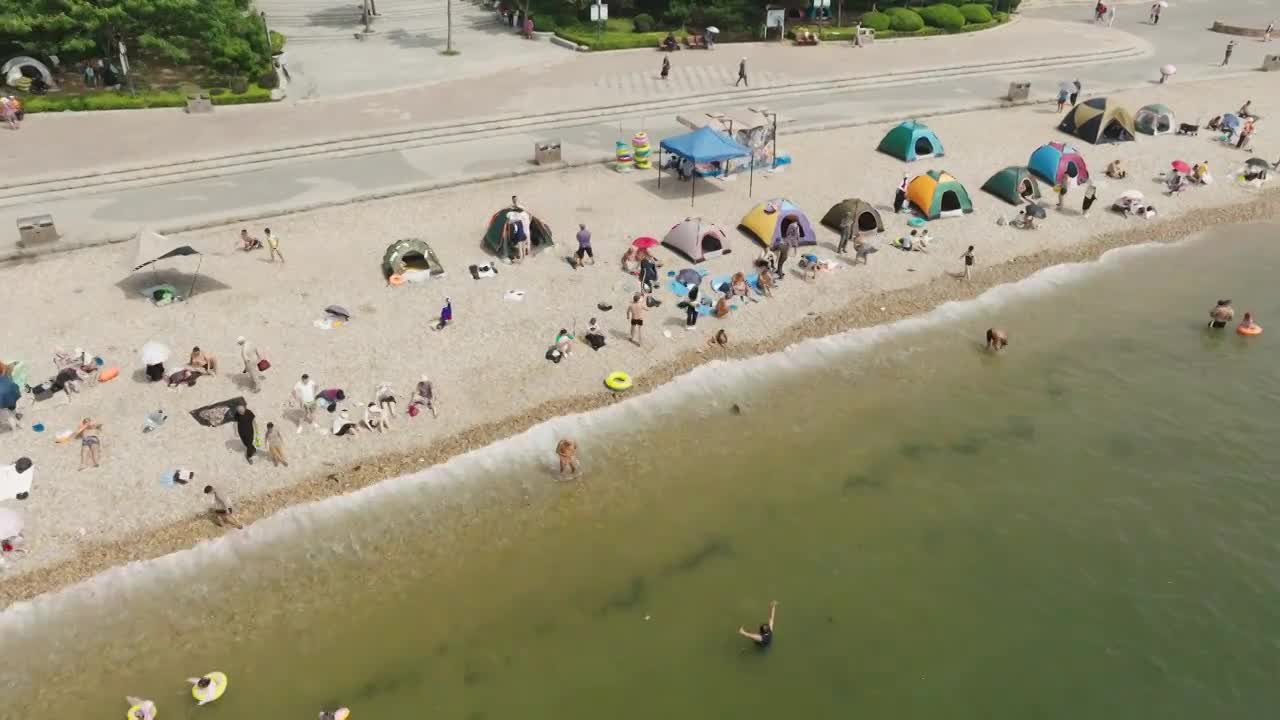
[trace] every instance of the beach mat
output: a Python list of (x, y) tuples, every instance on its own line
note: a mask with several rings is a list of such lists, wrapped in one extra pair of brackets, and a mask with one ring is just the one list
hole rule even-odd
[(247, 403), (241, 395), (233, 398), (199, 408), (189, 412), (198, 423), (207, 427), (216, 427), (234, 421), (234, 407)]

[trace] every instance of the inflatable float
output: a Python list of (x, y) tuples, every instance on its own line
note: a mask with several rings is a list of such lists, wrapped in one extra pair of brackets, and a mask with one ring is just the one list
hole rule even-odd
[[(147, 718), (141, 705), (133, 705), (128, 709), (126, 716), (126, 720), (138, 720)], [(152, 720), (158, 716), (158, 709), (149, 717)]]
[[(208, 673), (193, 683), (191, 691), (193, 698), (203, 705), (217, 700), (222, 697), (228, 687), (228, 678), (224, 673), (215, 671)], [(209, 680), (205, 687), (201, 687), (199, 681)]]
[(118, 367), (113, 367), (102, 370), (98, 375), (98, 382), (108, 382), (115, 379), (119, 376), (120, 371)]
[(1263, 328), (1259, 325), (1255, 324), (1250, 326), (1245, 326), (1241, 325), (1236, 327), (1236, 332), (1240, 335), (1249, 337), (1261, 335), (1263, 332)]
[(604, 381), (606, 386), (611, 390), (616, 391), (623, 391), (632, 388), (633, 382), (629, 374), (621, 371), (616, 371), (609, 374)]

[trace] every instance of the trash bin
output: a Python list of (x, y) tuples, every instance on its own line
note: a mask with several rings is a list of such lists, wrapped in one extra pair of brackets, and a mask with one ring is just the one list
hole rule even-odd
[(1013, 102), (1029, 100), (1030, 86), (1030, 82), (1010, 82), (1007, 99)]
[(1280, 71), (1280, 55), (1273, 55), (1264, 56), (1262, 67), (1262, 71)]
[(18, 246), (22, 247), (55, 241), (59, 238), (51, 215), (41, 215), (18, 218), (17, 225), (19, 236)]
[(535, 143), (534, 156), (534, 163), (540, 165), (560, 163), (562, 158), (561, 145), (561, 140), (552, 140)]
[(190, 114), (205, 113), (209, 113), (213, 111), (213, 106), (211, 100), (207, 95), (201, 93), (187, 96), (186, 107), (186, 112)]

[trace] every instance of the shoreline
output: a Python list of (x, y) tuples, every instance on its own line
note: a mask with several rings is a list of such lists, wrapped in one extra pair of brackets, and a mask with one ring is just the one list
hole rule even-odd
[[(946, 276), (857, 298), (834, 310), (803, 316), (766, 338), (735, 343), (724, 352), (685, 351), (661, 367), (637, 373), (635, 387), (627, 397), (648, 392), (713, 359), (740, 359), (781, 351), (797, 342), (892, 322), (925, 313), (944, 303), (969, 300), (994, 287), (1020, 281), (1043, 269), (1067, 263), (1094, 262), (1109, 250), (1134, 245), (1177, 242), (1216, 225), (1263, 223), (1280, 219), (1280, 188), (1271, 188), (1239, 202), (1178, 213), (1171, 218), (1099, 233), (1065, 247), (1037, 250), (979, 269), (968, 283)], [(254, 522), (286, 508), (351, 492), (391, 478), (416, 472), (524, 431), (552, 417), (589, 411), (615, 403), (615, 395), (603, 390), (587, 394), (576, 393), (552, 399), (494, 421), (482, 422), (413, 449), (365, 455), (334, 469), (310, 475), (294, 484), (257, 494), (242, 501), (243, 521)], [(110, 568), (145, 561), (187, 549), (224, 533), (201, 512), (148, 531), (145, 540), (132, 539), (84, 545), (75, 557), (12, 575), (0, 583), (0, 607), (4, 608), (85, 581)]]

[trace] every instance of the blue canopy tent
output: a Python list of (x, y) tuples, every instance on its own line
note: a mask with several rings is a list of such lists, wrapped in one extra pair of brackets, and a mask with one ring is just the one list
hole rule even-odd
[[(704, 127), (689, 133), (662, 140), (660, 146), (658, 183), (660, 188), (663, 164), (662, 152), (670, 152), (679, 158), (695, 164), (721, 162), (736, 158), (750, 156), (751, 152), (748, 148), (734, 141), (725, 135), (708, 127)], [(691, 205), (696, 193), (696, 172), (691, 178)]]

